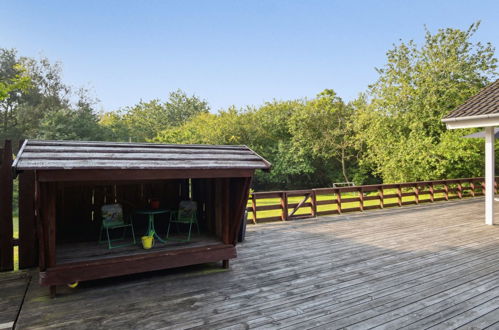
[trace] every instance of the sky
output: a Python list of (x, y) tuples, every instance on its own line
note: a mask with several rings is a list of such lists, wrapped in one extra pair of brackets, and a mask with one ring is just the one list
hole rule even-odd
[(268, 101), (312, 98), (325, 88), (334, 89), (346, 102), (353, 99), (377, 78), (376, 67), (381, 67), (386, 61), (386, 52), (401, 40), (421, 42), (424, 37), (425, 26), (432, 32), (448, 27), (466, 29), (474, 22), (481, 20), (481, 25), (473, 40), (499, 45), (499, 1), (422, 0), (372, 1), (267, 0), (143, 1), (66, 1), (22, 1), (0, 0), (0, 48), (17, 48), (19, 55), (34, 57), (44, 56), (63, 65), (63, 80), (72, 86), (89, 88), (93, 96), (100, 100), (96, 109), (108, 111), (157, 98), (166, 100), (170, 92), (181, 89), (208, 101), (213, 111), (230, 107), (258, 106)]

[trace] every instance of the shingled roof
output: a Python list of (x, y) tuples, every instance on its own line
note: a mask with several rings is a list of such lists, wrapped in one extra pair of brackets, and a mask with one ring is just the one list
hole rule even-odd
[(54, 141), (26, 140), (17, 156), (13, 166), (14, 171), (31, 170), (91, 169), (260, 169), (267, 170), (271, 167), (270, 163), (246, 146), (220, 145), (155, 144), (149, 143), (84, 142), (76, 141)]
[(444, 122), (452, 120), (458, 120), (476, 117), (476, 118), (493, 116), (499, 116), (499, 80), (496, 81), (487, 86), (474, 96), (470, 98), (463, 104), (457, 108), (445, 117), (443, 119)]

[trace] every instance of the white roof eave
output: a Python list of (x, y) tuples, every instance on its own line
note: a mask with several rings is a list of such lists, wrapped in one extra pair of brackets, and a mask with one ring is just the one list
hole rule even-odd
[(448, 129), (473, 128), (484, 127), (499, 126), (499, 113), (493, 114), (461, 117), (449, 118), (441, 119), (446, 125)]

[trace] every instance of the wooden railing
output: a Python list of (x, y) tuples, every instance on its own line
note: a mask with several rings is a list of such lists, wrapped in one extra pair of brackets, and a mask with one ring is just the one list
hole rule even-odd
[[(404, 205), (427, 203), (472, 197), (483, 195), (485, 191), (484, 177), (468, 178), (389, 184), (368, 185), (351, 187), (325, 188), (285, 191), (258, 192), (250, 193), (248, 207), (248, 223), (258, 223), (272, 221), (284, 221), (302, 218), (308, 218), (323, 215), (340, 214), (348, 212), (361, 211), (391, 207), (400, 207)], [(497, 181), (499, 177), (496, 177), (496, 193), (497, 191)]]

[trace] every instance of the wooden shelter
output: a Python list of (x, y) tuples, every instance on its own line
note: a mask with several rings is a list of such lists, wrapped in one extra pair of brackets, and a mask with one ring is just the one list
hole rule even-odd
[(485, 223), (489, 225), (494, 225), (494, 201), (495, 179), (495, 149), (494, 145), (495, 135), (495, 131), (494, 127), (499, 126), (499, 80), (490, 84), (442, 119), (448, 129), (472, 128), (485, 127)]
[[(247, 202), (251, 180), (256, 169), (270, 170), (270, 163), (245, 146), (177, 145), (129, 143), (56, 141), (26, 140), (22, 146), (12, 166), (15, 175), (19, 175), (20, 181), (19, 205), (20, 209), (20, 237), (26, 238), (23, 246), (28, 247), (23, 253), (32, 253), (31, 260), (40, 267), (40, 284), (50, 286), (51, 292), (55, 294), (55, 286), (75, 282), (209, 262), (224, 261), (224, 266), (228, 268), (228, 260), (236, 257), (235, 245)], [(197, 202), (197, 216), (202, 234), (192, 242), (159, 244), (150, 250), (144, 250), (137, 246), (109, 250), (96, 242), (99, 235), (101, 206), (109, 202), (126, 201), (123, 205), (131, 215), (134, 209), (147, 207), (149, 198), (159, 199), (162, 208), (174, 210), (180, 201), (190, 199)], [(166, 228), (167, 216), (157, 219), (157, 228)], [(134, 223), (140, 235), (142, 219), (134, 217)]]

